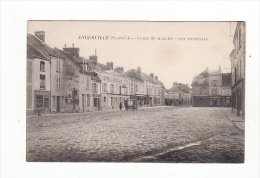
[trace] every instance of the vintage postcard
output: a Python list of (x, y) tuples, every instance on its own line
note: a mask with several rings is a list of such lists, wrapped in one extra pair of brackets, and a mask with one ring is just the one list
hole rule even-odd
[(246, 21), (207, 21), (201, 22), (175, 21), (27, 21), (26, 94), (26, 162), (118, 162), (179, 163), (244, 163), (245, 133), (245, 80)]

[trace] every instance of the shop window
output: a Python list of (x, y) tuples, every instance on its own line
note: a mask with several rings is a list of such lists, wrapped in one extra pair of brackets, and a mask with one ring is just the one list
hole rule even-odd
[(36, 107), (38, 108), (42, 108), (43, 106), (43, 96), (41, 95), (36, 95)]

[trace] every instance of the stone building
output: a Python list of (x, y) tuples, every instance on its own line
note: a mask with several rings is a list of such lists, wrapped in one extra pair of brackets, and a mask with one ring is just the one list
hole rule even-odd
[(56, 49), (61, 54), (65, 56), (64, 68), (65, 70), (65, 80), (64, 84), (66, 93), (65, 102), (65, 112), (85, 112), (89, 111), (100, 110), (100, 84), (101, 80), (99, 78), (96, 73), (92, 72), (89, 66), (83, 59), (79, 57), (79, 48), (76, 50), (74, 50), (75, 47), (67, 47), (62, 50)]
[[(63, 80), (63, 65), (64, 57), (56, 51), (50, 47), (45, 43), (45, 31), (37, 31), (34, 35), (28, 34), (27, 37), (27, 114), (35, 114), (38, 109), (45, 113), (53, 112), (54, 109), (56, 113), (62, 111), (63, 105), (64, 95)], [(56, 68), (57, 63), (60, 65)]]
[(173, 105), (177, 106), (180, 105), (184, 105), (188, 106), (191, 105), (191, 88), (187, 86), (189, 85), (187, 84), (185, 84), (174, 82), (173, 81), (173, 85), (170, 89), (166, 90), (166, 94), (167, 93), (165, 97), (166, 99), (166, 105)]
[(221, 70), (220, 66), (218, 70), (208, 70), (208, 68), (204, 71), (198, 75), (193, 78), (192, 85), (192, 106), (195, 107), (220, 106), (229, 106), (229, 102), (230, 96), (230, 84), (228, 80), (229, 78), (230, 80), (230, 73), (224, 74), (221, 71)]
[(126, 75), (131, 79), (130, 86), (130, 97), (131, 99), (135, 99), (136, 101), (137, 106), (141, 107), (144, 106), (156, 106), (165, 105), (165, 99), (164, 92), (165, 88), (162, 82), (157, 79), (159, 78), (152, 73), (151, 72), (150, 76), (142, 72), (140, 67), (138, 67), (137, 70), (133, 69), (127, 70)]
[(234, 47), (230, 55), (231, 64), (232, 84), (232, 112), (235, 112), (238, 116), (242, 115), (243, 119), (245, 115), (245, 49), (246, 35), (246, 31), (245, 22), (238, 22), (237, 25), (234, 35), (233, 41)]

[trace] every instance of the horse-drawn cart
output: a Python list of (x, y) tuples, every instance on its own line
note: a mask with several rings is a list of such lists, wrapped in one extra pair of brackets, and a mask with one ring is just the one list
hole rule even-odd
[(129, 100), (124, 100), (125, 109), (128, 110), (128, 109), (137, 110), (138, 109), (136, 104), (135, 100), (131, 99)]

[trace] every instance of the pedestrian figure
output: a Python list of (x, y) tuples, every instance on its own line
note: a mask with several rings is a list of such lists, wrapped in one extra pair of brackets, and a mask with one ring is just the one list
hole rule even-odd
[(121, 101), (119, 107), (121, 111), (122, 108), (122, 103)]

